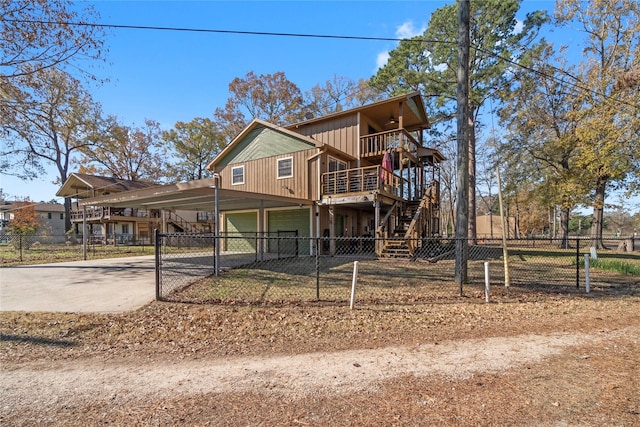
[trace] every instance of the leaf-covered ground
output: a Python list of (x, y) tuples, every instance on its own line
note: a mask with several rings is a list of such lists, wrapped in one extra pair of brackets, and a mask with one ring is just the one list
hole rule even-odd
[(0, 364), (4, 378), (0, 424), (7, 425), (319, 425), (640, 425), (640, 296), (569, 296), (530, 294), (525, 297), (502, 298), (486, 305), (480, 298), (460, 298), (442, 303), (348, 307), (328, 303), (260, 306), (153, 303), (135, 312), (115, 314), (0, 313)]

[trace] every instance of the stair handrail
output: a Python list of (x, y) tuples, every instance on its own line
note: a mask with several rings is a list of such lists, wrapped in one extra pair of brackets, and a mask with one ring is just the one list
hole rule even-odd
[[(168, 220), (176, 223), (184, 229), (182, 230), (193, 232), (198, 232), (198, 230), (197, 226), (196, 226), (179, 215), (174, 211), (169, 211), (169, 216)], [(173, 218), (171, 217), (175, 217), (175, 219)]]
[(415, 228), (421, 218), (423, 209), (426, 209), (428, 205), (431, 201), (432, 195), (432, 187), (430, 186), (424, 193), (419, 205), (415, 212), (406, 232), (404, 238), (408, 248), (411, 256), (413, 256), (415, 251), (416, 241), (417, 236)]
[(387, 221), (396, 208), (399, 201), (395, 201), (394, 203), (383, 218), (378, 225), (376, 232), (377, 236), (382, 237), (383, 237), (383, 227), (384, 225)]
[[(394, 203), (380, 222), (377, 226), (376, 233), (376, 237), (384, 238), (385, 242), (388, 237), (389, 236), (384, 234), (383, 229), (384, 225), (387, 221), (396, 208), (399, 201), (395, 201)], [(376, 239), (375, 244), (376, 255), (380, 256), (383, 250), (383, 245), (380, 241)]]

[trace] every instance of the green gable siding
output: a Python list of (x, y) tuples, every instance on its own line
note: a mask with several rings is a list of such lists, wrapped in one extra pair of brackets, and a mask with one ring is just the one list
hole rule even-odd
[(253, 129), (227, 153), (223, 159), (217, 164), (221, 167), (231, 164), (235, 164), (257, 159), (263, 158), (305, 150), (314, 147), (314, 145), (262, 125), (258, 125)]

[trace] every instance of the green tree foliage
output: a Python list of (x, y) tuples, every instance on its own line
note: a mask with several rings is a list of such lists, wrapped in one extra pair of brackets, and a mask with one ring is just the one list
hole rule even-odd
[(227, 101), (224, 108), (216, 108), (214, 116), (227, 143), (236, 137), (248, 124), (252, 119), (260, 119), (278, 125), (286, 125), (302, 120), (304, 116), (303, 108), (303, 97), (301, 91), (294, 83), (287, 79), (283, 72), (277, 72), (273, 74), (257, 75), (252, 71), (242, 78), (237, 77), (228, 85), (231, 96)]
[[(428, 109), (435, 123), (454, 118), (456, 109), (457, 53), (458, 24), (456, 3), (436, 10), (432, 15), (428, 26), (423, 35), (401, 41), (398, 47), (390, 52), (389, 62), (369, 81), (372, 86), (393, 95), (418, 90), (426, 97)], [(510, 74), (505, 72), (510, 65), (504, 58), (516, 60), (523, 50), (537, 35), (537, 29), (546, 21), (546, 16), (541, 12), (529, 14), (521, 31), (516, 31), (516, 14), (522, 0), (472, 0), (471, 5), (471, 21), (470, 28), (471, 50), (470, 56), (469, 109), (472, 120), (470, 124), (469, 149), (470, 212), (475, 215), (476, 137), (476, 121), (485, 101), (491, 97), (495, 97), (496, 88), (503, 86)], [(475, 238), (475, 221), (470, 221), (471, 226), (470, 233)]]
[[(58, 184), (67, 180), (71, 160), (82, 151), (88, 151), (91, 144), (86, 138), (100, 116), (100, 107), (91, 97), (78, 80), (66, 73), (55, 68), (44, 68), (24, 77), (29, 79), (28, 90), (19, 91), (19, 100), (11, 104), (11, 115), (0, 115), (0, 125), (4, 138), (0, 151), (3, 173), (15, 175), (25, 180), (33, 179), (43, 173), (45, 164), (56, 166)], [(66, 229), (70, 229), (70, 200), (65, 200)]]
[(591, 234), (597, 244), (602, 245), (603, 214), (607, 192), (611, 189), (625, 188), (629, 190), (638, 187), (640, 162), (640, 87), (637, 83), (640, 70), (640, 5), (634, 0), (591, 0), (587, 2), (575, 0), (559, 0), (556, 6), (555, 16), (558, 24), (578, 28), (585, 36), (583, 59), (577, 71), (577, 79), (581, 87), (586, 89), (577, 93), (576, 109), (574, 113), (579, 124), (576, 131), (579, 147), (579, 155), (576, 161), (578, 166), (586, 171), (584, 178), (590, 185), (590, 196), (594, 219)]
[(173, 129), (162, 133), (163, 140), (170, 144), (176, 161), (169, 169), (171, 178), (180, 181), (184, 180), (188, 181), (205, 178), (209, 175), (206, 166), (226, 147), (226, 142), (213, 120), (206, 118), (195, 118), (188, 123), (182, 122), (177, 122)]
[(88, 139), (93, 142), (91, 146), (82, 147), (82, 156), (78, 162), (79, 166), (79, 172), (84, 173), (112, 176), (121, 179), (153, 183), (158, 183), (165, 178), (167, 169), (164, 143), (162, 139), (159, 123), (148, 119), (142, 127), (132, 127), (120, 124), (115, 117), (109, 116)]

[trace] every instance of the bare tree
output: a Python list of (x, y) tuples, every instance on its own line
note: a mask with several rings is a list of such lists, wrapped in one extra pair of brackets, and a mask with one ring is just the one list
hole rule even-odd
[(236, 137), (252, 119), (261, 119), (277, 125), (283, 125), (290, 124), (302, 119), (303, 115), (302, 111), (303, 99), (300, 89), (292, 82), (288, 80), (283, 72), (277, 72), (273, 74), (257, 75), (252, 71), (242, 78), (236, 77), (229, 85), (229, 91), (231, 95), (224, 108), (216, 108), (214, 115), (218, 122), (222, 133), (228, 141)]
[[(100, 107), (82, 86), (79, 81), (68, 74), (55, 68), (44, 68), (32, 74), (31, 90), (20, 92), (20, 100), (11, 103), (11, 115), (0, 115), (0, 128), (4, 135), (4, 143), (0, 149), (0, 158), (4, 159), (1, 169), (3, 173), (12, 174), (26, 180), (32, 179), (42, 174), (46, 165), (54, 165), (58, 173), (56, 182), (61, 183), (66, 181), (71, 160), (82, 150), (88, 150), (91, 143), (86, 137), (94, 127), (100, 116)], [(70, 205), (68, 199), (65, 203), (66, 219), (66, 230), (71, 226), (69, 216)]]

